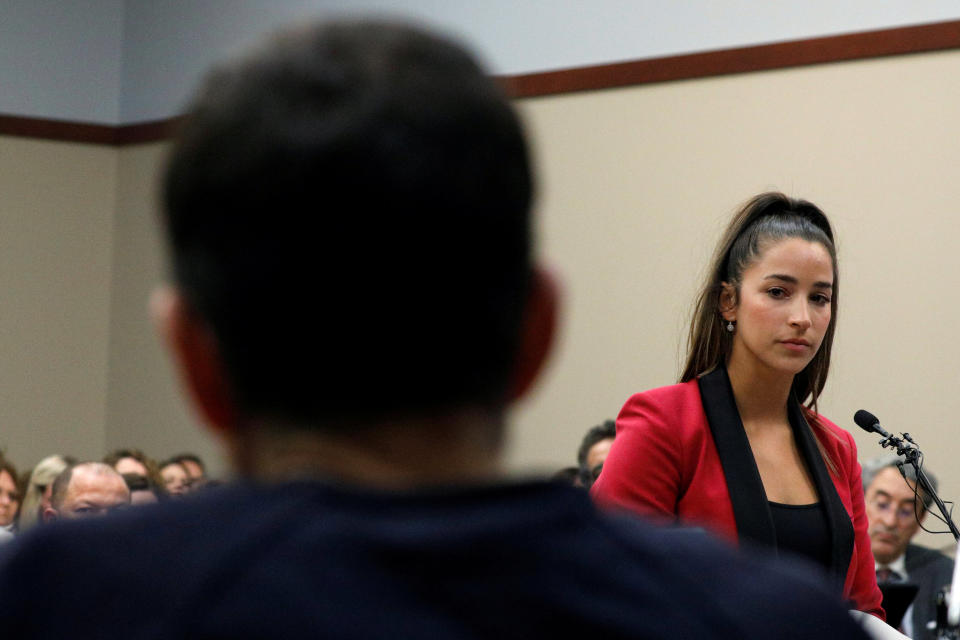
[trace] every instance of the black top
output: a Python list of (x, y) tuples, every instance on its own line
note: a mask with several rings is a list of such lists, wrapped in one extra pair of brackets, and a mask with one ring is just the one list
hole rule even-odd
[[(726, 479), (740, 542), (748, 541), (753, 544), (774, 548), (778, 547), (772, 514), (759, 472), (737, 408), (731, 384), (725, 367), (719, 367), (698, 379), (704, 409)], [(818, 448), (816, 437), (807, 422), (800, 404), (792, 393), (787, 406), (788, 419), (796, 444), (815, 485), (826, 520), (831, 541), (829, 571), (838, 590), (842, 592), (854, 549), (854, 528)]]
[(785, 551), (808, 559), (827, 569), (831, 567), (831, 540), (829, 526), (821, 503), (802, 505), (790, 505), (768, 501), (774, 524), (777, 548), (781, 551)]
[(133, 508), (103, 518), (39, 526), (0, 550), (0, 614), (4, 638), (321, 638), (486, 639), (589, 637), (647, 639), (866, 639), (861, 630), (820, 581), (804, 567), (738, 554), (700, 533), (654, 528), (630, 517), (599, 514), (583, 491), (544, 482), (516, 483), (411, 492), (391, 492), (341, 488), (317, 481), (271, 485), (239, 484), (172, 502)]

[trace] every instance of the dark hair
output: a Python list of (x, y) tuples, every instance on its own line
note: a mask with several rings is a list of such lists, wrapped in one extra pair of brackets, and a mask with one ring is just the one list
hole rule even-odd
[(183, 465), (184, 462), (192, 462), (198, 465), (202, 472), (206, 472), (206, 467), (202, 460), (198, 455), (186, 452), (177, 454), (170, 457), (169, 460), (177, 462)]
[(142, 464), (147, 471), (147, 476), (150, 482), (155, 485), (162, 485), (162, 479), (160, 475), (160, 468), (155, 460), (147, 455), (139, 449), (135, 448), (120, 448), (110, 452), (104, 457), (103, 462), (116, 469), (117, 464), (121, 459), (128, 458), (134, 459)]
[(589, 451), (594, 445), (601, 441), (608, 439), (614, 439), (616, 435), (616, 428), (614, 419), (607, 419), (603, 423), (590, 428), (583, 438), (577, 453), (577, 459), (580, 469), (584, 468), (586, 464)]
[(251, 55), (215, 70), (203, 85), (169, 160), (164, 183), (165, 216), (176, 283), (215, 336), (237, 406), (244, 415), (265, 415), (327, 428), (359, 426), (363, 416), (418, 412), (468, 404), (501, 405), (508, 386), (530, 274), (530, 208), (532, 188), (527, 151), (519, 120), (498, 86), (459, 45), (409, 26), (380, 22), (338, 22), (282, 33)]
[(16, 468), (10, 460), (6, 457), (2, 451), (0, 451), (0, 471), (6, 471), (11, 477), (19, 493), (20, 487), (21, 479)]
[(818, 207), (804, 200), (790, 198), (780, 193), (768, 192), (753, 197), (738, 211), (728, 226), (712, 259), (707, 279), (701, 290), (695, 306), (688, 339), (688, 357), (680, 381), (685, 382), (705, 374), (726, 363), (731, 353), (733, 341), (732, 334), (724, 329), (725, 322), (720, 314), (720, 300), (724, 282), (732, 285), (738, 297), (744, 270), (757, 260), (770, 244), (788, 238), (798, 238), (821, 244), (830, 255), (833, 268), (833, 282), (831, 298), (831, 317), (820, 348), (807, 366), (795, 376), (792, 387), (797, 399), (815, 411), (818, 398), (826, 382), (836, 324), (839, 286), (837, 261), (833, 233), (827, 217)]

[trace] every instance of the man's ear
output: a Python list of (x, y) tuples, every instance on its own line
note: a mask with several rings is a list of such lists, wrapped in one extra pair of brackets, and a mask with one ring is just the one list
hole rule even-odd
[(51, 507), (46, 507), (42, 514), (42, 519), (44, 523), (50, 523), (54, 522), (58, 519), (59, 515), (57, 511)]
[(718, 310), (724, 320), (731, 321), (736, 321), (737, 295), (735, 287), (727, 282), (721, 282), (721, 289), (718, 301)]
[(191, 306), (179, 290), (172, 286), (162, 285), (154, 291), (150, 299), (150, 312), (161, 339), (172, 358), (176, 372), (182, 385), (204, 422), (218, 432), (231, 432), (236, 425), (237, 413), (228, 379), (216, 339), (207, 324)]
[(535, 267), (532, 274), (531, 283), (524, 312), (511, 384), (508, 390), (508, 402), (512, 402), (521, 397), (529, 390), (543, 366), (551, 350), (557, 327), (560, 294), (558, 285), (554, 277), (541, 268)]

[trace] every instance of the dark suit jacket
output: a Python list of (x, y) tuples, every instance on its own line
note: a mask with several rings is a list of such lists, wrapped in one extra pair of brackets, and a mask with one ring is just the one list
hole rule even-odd
[[(774, 525), (761, 480), (733, 396), (726, 370), (721, 368), (697, 380), (645, 392), (629, 398), (617, 419), (617, 436), (592, 491), (599, 503), (624, 508), (646, 515), (703, 527), (734, 541), (745, 541), (776, 548)], [(792, 400), (787, 410), (795, 438), (826, 509), (831, 536), (832, 561), (830, 569), (838, 592), (858, 609), (884, 618), (869, 537), (856, 446), (850, 434)], [(817, 439), (836, 467), (836, 474), (829, 472), (817, 447)]]
[(918, 585), (919, 590), (913, 602), (912, 625), (915, 640), (935, 640), (934, 633), (926, 629), (926, 624), (936, 618), (935, 596), (939, 590), (951, 583), (954, 563), (950, 558), (934, 550), (917, 545), (910, 544), (907, 548), (905, 555), (905, 564), (909, 582)]

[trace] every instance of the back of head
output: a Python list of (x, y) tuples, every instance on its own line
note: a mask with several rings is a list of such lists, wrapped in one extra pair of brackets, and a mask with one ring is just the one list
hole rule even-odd
[(532, 190), (526, 147), (518, 119), (497, 86), (459, 45), (408, 26), (379, 22), (340, 22), (283, 32), (251, 55), (215, 70), (201, 89), (169, 161), (164, 187), (166, 219), (177, 286), (215, 334), (237, 405), (243, 413), (326, 427), (347, 417), (357, 426), (365, 416), (420, 412), (468, 404), (498, 405), (506, 392), (530, 270), (529, 210)]

